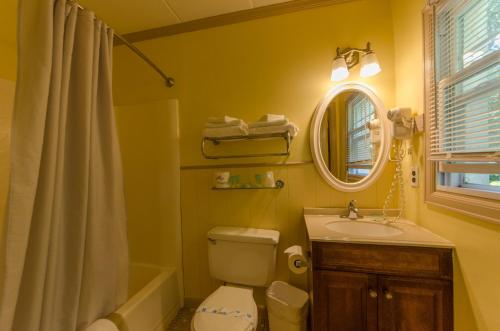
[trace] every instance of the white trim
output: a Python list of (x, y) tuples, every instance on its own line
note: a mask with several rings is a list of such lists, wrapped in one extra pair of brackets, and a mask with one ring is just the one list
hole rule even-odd
[(500, 200), (500, 193), (495, 192), (491, 191), (479, 190), (470, 188), (462, 187), (451, 187), (439, 185), (436, 185), (436, 190), (441, 191), (452, 193), (465, 195), (469, 196), (473, 196), (494, 200)]
[(489, 163), (480, 163), (458, 164), (454, 163), (450, 164), (451, 163), (441, 161), (437, 163), (438, 169), (439, 172), (456, 173), (466, 173), (489, 174), (493, 174), (500, 173), (500, 164), (496, 163), (495, 164)]
[[(380, 176), (388, 160), (390, 145), (389, 125), (384, 106), (382, 102), (371, 88), (362, 83), (352, 82), (338, 85), (330, 90), (320, 102), (317, 107), (313, 116), (310, 129), (310, 146), (313, 159), (317, 170), (323, 179), (332, 187), (343, 192), (356, 192), (364, 190), (373, 185)], [(367, 95), (374, 104), (377, 117), (381, 122), (381, 146), (377, 158), (369, 175), (357, 182), (353, 183), (347, 183), (340, 180), (331, 174), (321, 153), (320, 129), (324, 113), (333, 99), (339, 94), (350, 91), (358, 91)]]

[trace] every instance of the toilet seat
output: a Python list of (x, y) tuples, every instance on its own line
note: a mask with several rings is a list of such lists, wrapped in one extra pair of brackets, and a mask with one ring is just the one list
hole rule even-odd
[(229, 286), (221, 286), (206, 299), (202, 303), (198, 308), (192, 320), (191, 327), (191, 331), (255, 331), (258, 320), (258, 315), (257, 307), (253, 298), (253, 290), (249, 288), (244, 288)]

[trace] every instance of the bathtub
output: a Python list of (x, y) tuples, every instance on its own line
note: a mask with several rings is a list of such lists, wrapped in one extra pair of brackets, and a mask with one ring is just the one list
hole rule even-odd
[(120, 331), (150, 331), (165, 330), (168, 325), (175, 316), (180, 308), (181, 303), (178, 277), (175, 268), (164, 268), (152, 265), (132, 263), (130, 268), (129, 285), (129, 299), (121, 307), (108, 317), (117, 325)]

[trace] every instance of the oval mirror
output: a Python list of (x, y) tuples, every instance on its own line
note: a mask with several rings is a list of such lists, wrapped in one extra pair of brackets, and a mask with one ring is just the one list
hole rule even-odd
[(390, 144), (385, 110), (382, 102), (371, 89), (361, 84), (353, 83), (349, 83), (340, 85), (329, 91), (317, 106), (311, 125), (311, 149), (315, 165), (320, 174), (332, 187), (345, 192), (353, 192), (362, 190), (373, 184), (380, 175), (387, 161)]

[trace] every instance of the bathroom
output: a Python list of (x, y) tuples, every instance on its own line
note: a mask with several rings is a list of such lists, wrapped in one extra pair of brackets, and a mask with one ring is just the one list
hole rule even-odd
[[(429, 7), (483, 2), (494, 5), (498, 17), (498, 0), (291, 0), (186, 1), (168, 0), (78, 0), (81, 6), (91, 11), (136, 47), (175, 83), (170, 88), (158, 73), (115, 37), (112, 62), (112, 88), (117, 139), (124, 187), (130, 269), (128, 299), (115, 301), (113, 310), (93, 318), (110, 320), (115, 325), (103, 330), (192, 330), (193, 313), (222, 283), (210, 274), (207, 232), (216, 227), (235, 227), (274, 230), (279, 232), (273, 281), (283, 281), (310, 294), (315, 286), (310, 271), (297, 275), (290, 270), (285, 249), (295, 245), (301, 246), (305, 255), (311, 252), (304, 212), (312, 208), (342, 208), (342, 214), (353, 199), (360, 211), (383, 208), (395, 177), (396, 163), (384, 158), (370, 183), (357, 191), (332, 186), (317, 167), (311, 146), (311, 130), (314, 126), (314, 116), (323, 99), (342, 84), (357, 83), (373, 92), (380, 104), (384, 115), (392, 108), (409, 108), (415, 120), (428, 120), (426, 54)], [(413, 222), (450, 242), (452, 253), (452, 325), (431, 330), (500, 331), (500, 202), (495, 191), (482, 200), (491, 207), (484, 213), (467, 202), (460, 207), (429, 201), (426, 143), (430, 126), (405, 141), (406, 155), (401, 162), (404, 198), (403, 219)], [(2, 284), (11, 262), (5, 261), (9, 225), (16, 222), (15, 213), (7, 220), (9, 187), (12, 179), (13, 152), (11, 142), (15, 93), (28, 69), (20, 70), (18, 24), (37, 24), (18, 20), (19, 10), (40, 9), (60, 1), (4, 0), (0, 4), (0, 191)], [(246, 157), (211, 159), (204, 156), (200, 147), (205, 124), (210, 117), (231, 116), (252, 123), (266, 114), (283, 114), (298, 127), (298, 134), (291, 140), (289, 156)], [(368, 41), (382, 69), (374, 76), (360, 77), (361, 63), (349, 68), (349, 78), (332, 82), (332, 65), (337, 55), (337, 48), (366, 48)], [(207, 142), (205, 152), (229, 155), (282, 151), (282, 141), (237, 141), (218, 145)], [(213, 189), (216, 172), (238, 176), (240, 184), (254, 183), (256, 176), (270, 172), (285, 185), (279, 189)], [(59, 323), (24, 328), (20, 318), (6, 328), (7, 315), (24, 316), (40, 307), (14, 307), (0, 303), (0, 330), (64, 330)], [(259, 310), (257, 327), (267, 324), (265, 285), (255, 288), (253, 293)], [(309, 330), (323, 330), (313, 325), (313, 297), (309, 303)], [(327, 330), (374, 330), (378, 327), (367, 322), (366, 328), (323, 328)], [(402, 203), (397, 189), (388, 208), (397, 209)], [(498, 174), (499, 157), (491, 159), (491, 174)], [(85, 330), (94, 320), (75, 325), (74, 330)], [(411, 185), (411, 171), (419, 172), (416, 186)], [(33, 48), (38, 42), (24, 36), (23, 42)], [(492, 138), (499, 153), (498, 136), (492, 132)], [(3, 299), (10, 288), (0, 290)], [(493, 74), (498, 79), (498, 60)], [(41, 17), (29, 12), (23, 17)], [(429, 330), (416, 326), (408, 330)], [(63, 313), (72, 313), (68, 305)]]

